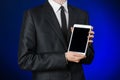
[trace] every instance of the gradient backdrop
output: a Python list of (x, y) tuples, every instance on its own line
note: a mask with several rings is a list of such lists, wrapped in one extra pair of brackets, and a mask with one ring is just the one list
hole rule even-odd
[[(71, 5), (75, 6), (84, 10), (88, 12), (89, 14), (90, 19), (89, 20), (91, 25), (94, 26), (95, 36), (94, 40), (95, 56), (93, 63), (90, 65), (83, 65), (85, 73), (86, 79), (89, 80), (120, 80), (120, 4), (119, 0), (68, 0)], [(0, 0), (0, 80), (31, 80), (31, 72), (21, 70), (18, 65), (17, 62), (18, 47), (19, 37), (21, 26), (23, 14), (24, 11), (28, 9), (36, 6), (41, 4), (46, 1), (44, 0)]]

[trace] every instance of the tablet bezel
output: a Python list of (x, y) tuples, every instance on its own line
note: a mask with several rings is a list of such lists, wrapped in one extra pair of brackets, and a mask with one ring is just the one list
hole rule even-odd
[[(68, 50), (69, 51), (72, 39), (73, 33), (74, 33), (74, 29), (75, 27), (78, 28), (84, 28), (91, 29), (88, 31), (91, 31), (92, 26), (90, 25), (76, 24), (74, 24), (72, 33), (71, 34), (71, 35), (69, 43)], [(86, 55), (86, 53), (88, 45), (89, 37), (87, 40), (87, 41), (85, 49), (85, 52), (79, 52), (82, 54)], [(88, 37), (89, 36), (90, 35), (89, 33)]]

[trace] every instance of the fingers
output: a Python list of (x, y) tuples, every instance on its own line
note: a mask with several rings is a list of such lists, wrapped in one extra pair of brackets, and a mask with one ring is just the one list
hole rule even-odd
[(79, 63), (80, 61), (81, 60), (85, 58), (86, 58), (86, 56), (82, 54), (78, 55), (80, 56), (73, 56), (76, 58), (74, 59), (76, 63)]
[(89, 40), (88, 43), (93, 43), (93, 40)]
[(80, 57), (85, 56), (85, 55), (79, 52), (71, 52), (74, 53), (73, 56), (78, 57)]
[(72, 62), (76, 62), (77, 63), (81, 61), (79, 60), (86, 58), (86, 56), (78, 52), (74, 52), (70, 51), (66, 53), (65, 52), (65, 56), (68, 61)]
[(72, 33), (74, 28), (72, 27), (71, 27), (71, 31)]
[(91, 35), (94, 35), (95, 34), (94, 31), (89, 31), (90, 36)]
[(93, 39), (94, 37), (94, 35), (89, 35), (88, 37), (89, 39)]
[(88, 35), (89, 41), (87, 42), (91, 44), (92, 43), (93, 43), (94, 34), (95, 34), (93, 30), (93, 26), (91, 29), (91, 31), (89, 31), (89, 37)]
[(93, 27), (91, 27), (91, 30), (93, 30)]

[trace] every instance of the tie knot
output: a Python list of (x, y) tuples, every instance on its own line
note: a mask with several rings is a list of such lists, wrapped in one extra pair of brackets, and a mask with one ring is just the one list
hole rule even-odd
[(64, 11), (66, 9), (62, 6), (59, 8)]

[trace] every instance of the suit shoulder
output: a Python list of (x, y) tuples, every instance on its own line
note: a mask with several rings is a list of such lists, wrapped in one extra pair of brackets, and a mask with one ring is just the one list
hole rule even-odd
[(88, 12), (79, 8), (69, 5), (70, 8), (75, 12), (82, 15), (87, 15), (88, 13)]
[(29, 13), (34, 15), (35, 14), (41, 13), (40, 14), (44, 12), (46, 7), (46, 4), (48, 4), (46, 1), (45, 3), (38, 5), (34, 7), (30, 8), (26, 10), (25, 9), (25, 13)]
[(43, 8), (43, 5), (39, 5), (39, 6), (34, 7), (27, 10), (28, 12), (32, 13), (36, 13), (39, 12), (37, 11), (42, 12)]

